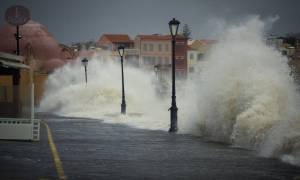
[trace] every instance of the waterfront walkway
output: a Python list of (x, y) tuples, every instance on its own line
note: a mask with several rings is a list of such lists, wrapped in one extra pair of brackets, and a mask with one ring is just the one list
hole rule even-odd
[(131, 128), (124, 125), (114, 124), (106, 124), (99, 120), (75, 118), (63, 118), (52, 116), (42, 116), (47, 125), (41, 123), (41, 138), (39, 142), (6, 141), (0, 140), (0, 179), (90, 179), (117, 180), (121, 179), (125, 180), (160, 179), (185, 180), (233, 179), (254, 180), (259, 179), (263, 180), (272, 179), (285, 179), (289, 180), (296, 179), (300, 174), (300, 168), (280, 162), (279, 160), (262, 158), (255, 155), (255, 152), (232, 148), (225, 145), (205, 142), (199, 138), (188, 135), (169, 134), (169, 132), (144, 130)]

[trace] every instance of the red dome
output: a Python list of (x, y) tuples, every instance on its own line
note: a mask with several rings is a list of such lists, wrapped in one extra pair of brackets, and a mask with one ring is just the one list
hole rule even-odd
[[(48, 31), (46, 27), (30, 19), (25, 25), (20, 26), (20, 35), (23, 37), (20, 41), (20, 47), (21, 55), (26, 56), (25, 51), (25, 46), (29, 43), (31, 44), (34, 58), (40, 60), (60, 59), (61, 48), (58, 43), (54, 38)], [(9, 53), (13, 53), (16, 49), (16, 42), (14, 34), (16, 33), (16, 27), (6, 24), (4, 27), (0, 28), (0, 51)]]

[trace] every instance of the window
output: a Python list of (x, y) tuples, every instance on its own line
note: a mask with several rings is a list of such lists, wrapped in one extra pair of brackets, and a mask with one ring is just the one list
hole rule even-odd
[(165, 51), (169, 51), (169, 44), (165, 44)]
[(162, 58), (160, 57), (158, 57), (157, 62), (158, 60), (157, 64), (162, 64)]
[(152, 57), (151, 65), (155, 65), (156, 59), (155, 57)]
[(184, 56), (175, 56), (175, 59), (178, 60), (184, 60)]
[(149, 57), (145, 56), (147, 57), (143, 57), (144, 61), (144, 64), (147, 65), (155, 65), (156, 58), (154, 57), (149, 56), (151, 57)]
[(170, 62), (169, 57), (165, 57), (165, 64), (168, 64), (166, 65), (170, 64)]
[(148, 65), (150, 61), (150, 58), (146, 56), (144, 57), (143, 58), (145, 66), (146, 65)]
[(184, 77), (185, 73), (184, 70), (180, 70), (182, 69), (178, 70), (180, 69), (176, 69), (176, 73), (175, 71), (177, 77), (178, 76), (180, 78)]
[(198, 54), (197, 56), (197, 60), (200, 61), (202, 59), (203, 55), (204, 54)]
[(159, 44), (158, 47), (159, 52), (163, 51), (162, 50), (162, 44)]
[(284, 57), (284, 54), (286, 56), (288, 54), (286, 50), (282, 50), (281, 53)]
[(184, 42), (180, 41), (176, 41), (176, 46), (180, 46), (184, 45)]
[(143, 51), (147, 51), (147, 44), (143, 44)]
[(153, 44), (149, 44), (149, 51), (153, 51)]
[(190, 59), (193, 60), (194, 58), (194, 54), (192, 52), (190, 55)]
[(189, 72), (192, 73), (194, 72), (194, 67), (189, 67)]

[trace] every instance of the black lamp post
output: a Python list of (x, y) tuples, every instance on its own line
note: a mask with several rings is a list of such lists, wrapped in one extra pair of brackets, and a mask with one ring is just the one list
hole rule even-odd
[(176, 105), (176, 95), (175, 76), (175, 53), (176, 37), (178, 30), (178, 29), (180, 22), (174, 18), (169, 22), (169, 27), (172, 39), (172, 98), (171, 107), (169, 108), (170, 112), (170, 118), (171, 122), (170, 123), (170, 127), (169, 132), (177, 132), (178, 128), (177, 127), (177, 113), (178, 109)]
[(14, 33), (17, 44), (16, 55), (20, 55), (20, 45), (19, 44), (20, 40), (22, 37), (19, 32), (19, 25), (17, 25), (16, 27), (16, 31), (15, 35)]
[(83, 60), (82, 58), (82, 62), (81, 60), (83, 67), (84, 65), (85, 71), (85, 80), (87, 85), (87, 71), (88, 59), (84, 58)]
[(156, 78), (157, 82), (159, 79), (158, 75), (159, 65), (155, 65), (154, 68)]
[(121, 112), (122, 114), (126, 114), (126, 106), (125, 95), (124, 84), (124, 80), (123, 65), (123, 60), (124, 50), (124, 46), (119, 46), (118, 48), (118, 52), (120, 56), (121, 60), (121, 66), (122, 82), (122, 99), (121, 108)]

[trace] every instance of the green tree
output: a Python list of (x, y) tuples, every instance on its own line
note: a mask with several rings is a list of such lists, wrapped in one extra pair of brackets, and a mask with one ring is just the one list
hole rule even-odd
[(182, 26), (182, 30), (181, 34), (188, 39), (191, 39), (191, 31), (190, 27), (186, 24), (184, 24), (183, 28)]

